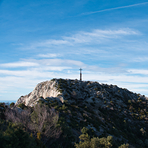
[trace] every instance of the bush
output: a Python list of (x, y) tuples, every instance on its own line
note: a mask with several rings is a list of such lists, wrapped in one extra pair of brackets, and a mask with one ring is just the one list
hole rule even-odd
[[(58, 113), (53, 109), (51, 109), (45, 105), (41, 105), (37, 104), (34, 108), (29, 108), (29, 107), (24, 110), (18, 108), (10, 109), (12, 108), (7, 108), (5, 112), (5, 116), (7, 121), (14, 123), (19, 127), (19, 126), (25, 130), (26, 130), (26, 132), (32, 133), (31, 136), (32, 137), (37, 137), (36, 141), (38, 145), (42, 146), (41, 145), (45, 144), (49, 145), (61, 135), (61, 129), (56, 127), (58, 120)], [(44, 143), (42, 144), (41, 144), (41, 140)], [(19, 147), (21, 148), (21, 146)], [(10, 148), (12, 148), (11, 146)], [(30, 146), (29, 148), (31, 148)], [(41, 146), (40, 148), (42, 148)]]
[(129, 145), (130, 144), (122, 144), (122, 145), (117, 148), (130, 148)]
[(144, 144), (142, 140), (141, 139), (137, 139), (136, 143), (137, 141), (137, 145), (138, 144), (141, 146), (145, 145)]
[(14, 126), (11, 125), (13, 124), (9, 124), (8, 126), (7, 124), (7, 129), (0, 132), (0, 140), (1, 148), (42, 148), (44, 147), (39, 147), (34, 138), (29, 136), (29, 134), (19, 127), (17, 126), (12, 125)]
[(4, 103), (0, 103), (0, 119), (5, 119), (5, 110), (7, 109), (7, 105)]
[(145, 140), (145, 144), (148, 148), (148, 139)]
[(23, 103), (20, 104), (16, 107), (20, 107), (21, 109), (25, 109), (27, 106)]
[(15, 104), (13, 101), (10, 105), (10, 107), (13, 107)]
[(60, 136), (61, 132), (60, 128), (56, 128), (59, 117), (58, 113), (55, 112), (55, 110), (51, 109), (48, 107), (44, 105), (41, 105), (37, 104), (34, 108), (34, 110), (31, 115), (31, 119), (33, 123), (34, 130), (39, 131), (38, 133), (42, 133), (40, 134), (44, 137), (44, 141), (42, 141), (46, 144), (51, 138), (55, 139), (53, 138), (58, 138)]
[(82, 133), (79, 137), (80, 141), (77, 145), (76, 143), (75, 146), (77, 148), (96, 148), (100, 147), (105, 148), (111, 148), (112, 146), (113, 141), (113, 137), (111, 136), (106, 137), (108, 138), (103, 137), (103, 138), (94, 137), (90, 139), (90, 137), (87, 132), (88, 132), (88, 129), (84, 127), (81, 131)]

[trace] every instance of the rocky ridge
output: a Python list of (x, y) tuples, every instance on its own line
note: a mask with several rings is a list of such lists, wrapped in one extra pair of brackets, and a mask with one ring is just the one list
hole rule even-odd
[(65, 79), (67, 80), (61, 79), (52, 79), (51, 81), (47, 81), (39, 83), (32, 92), (27, 95), (23, 96), (22, 96), (17, 100), (16, 105), (23, 103), (27, 106), (33, 106), (38, 102), (36, 101), (42, 100), (46, 101), (48, 99), (54, 99), (60, 101), (61, 101), (62, 104), (65, 100), (69, 100), (71, 102), (79, 101), (80, 102), (84, 102), (95, 103), (96, 106), (104, 107), (108, 105), (112, 105), (114, 101), (116, 104), (116, 108), (120, 109), (122, 107), (127, 107), (126, 103), (129, 99), (133, 102), (137, 101), (139, 99), (144, 100), (148, 100), (148, 98), (143, 95), (137, 94), (129, 91), (129, 90), (121, 88), (115, 85), (99, 84), (101, 83), (90, 81), (84, 81)]

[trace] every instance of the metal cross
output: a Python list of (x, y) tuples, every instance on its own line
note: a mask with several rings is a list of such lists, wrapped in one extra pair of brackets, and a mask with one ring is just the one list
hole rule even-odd
[(82, 69), (80, 67), (79, 71), (80, 69), (80, 81), (82, 81)]

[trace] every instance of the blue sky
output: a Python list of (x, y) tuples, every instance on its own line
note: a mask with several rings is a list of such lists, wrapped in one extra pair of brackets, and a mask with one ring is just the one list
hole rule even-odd
[(97, 81), (101, 83), (117, 85), (122, 88), (126, 88), (133, 92), (148, 96), (148, 12), (148, 1), (136, 0), (126, 0), (122, 1), (116, 0), (112, 1), (112, 0), (58, 0), (50, 1), (52, 0), (27, 0), (23, 1), (17, 0), (0, 0), (0, 101), (12, 100), (16, 100), (21, 96), (30, 93), (38, 83), (55, 78), (79, 79), (79, 68), (83, 68), (83, 80)]

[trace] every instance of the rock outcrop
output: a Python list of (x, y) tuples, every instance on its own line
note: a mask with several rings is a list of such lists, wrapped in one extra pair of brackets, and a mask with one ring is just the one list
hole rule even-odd
[[(57, 82), (56, 83), (56, 79), (55, 81), (47, 81), (39, 83), (32, 92), (27, 95), (23, 96), (22, 96), (17, 100), (16, 105), (21, 104), (19, 103), (23, 103), (27, 106), (34, 106), (37, 102), (38, 101), (43, 98), (47, 98), (47, 97), (51, 98), (52, 97), (56, 98), (60, 93), (55, 86)], [(60, 100), (60, 97), (59, 98)]]

